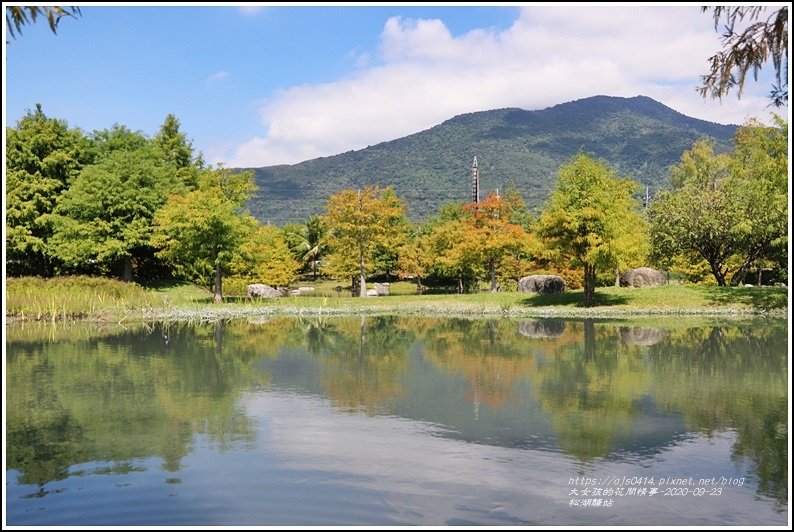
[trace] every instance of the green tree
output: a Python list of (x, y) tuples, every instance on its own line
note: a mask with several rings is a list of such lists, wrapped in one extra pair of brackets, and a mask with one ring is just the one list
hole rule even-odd
[(787, 125), (779, 119), (778, 128), (768, 128), (753, 122), (737, 131), (736, 148), (732, 154), (715, 155), (709, 141), (700, 141), (682, 155), (680, 164), (671, 168), (672, 191), (662, 191), (651, 204), (649, 211), (653, 256), (657, 262), (681, 256), (691, 265), (706, 260), (718, 285), (724, 286), (730, 282), (738, 282), (753, 264), (771, 256), (786, 245), (788, 142)]
[(304, 266), (311, 267), (313, 278), (317, 279), (317, 268), (328, 247), (326, 224), (322, 217), (314, 215), (308, 218), (305, 225), (294, 223), (286, 224), (282, 229), (283, 237), (296, 259)]
[(71, 6), (67, 7), (53, 6), (6, 6), (6, 14), (7, 28), (10, 35), (15, 39), (17, 34), (21, 35), (23, 26), (35, 22), (41, 16), (47, 19), (48, 24), (53, 34), (57, 33), (57, 28), (60, 21), (64, 16), (71, 17), (75, 17), (82, 14), (79, 7)]
[(546, 209), (539, 220), (539, 231), (549, 247), (559, 252), (575, 267), (584, 269), (584, 306), (593, 306), (596, 275), (599, 270), (614, 269), (620, 264), (622, 257), (635, 252), (630, 246), (635, 242), (642, 240), (641, 232), (645, 231), (645, 226), (637, 211), (638, 203), (632, 196), (639, 186), (630, 179), (619, 178), (601, 162), (580, 153), (560, 169), (556, 188), (550, 198)]
[(41, 104), (37, 104), (35, 112), (28, 111), (17, 123), (15, 128), (6, 127), (6, 257), (7, 273), (14, 275), (26, 274), (52, 275), (55, 266), (54, 259), (48, 253), (48, 243), (53, 229), (47, 217), (53, 210), (57, 199), (75, 178), (83, 167), (92, 161), (93, 155), (89, 141), (80, 129), (70, 129), (65, 121), (47, 117), (42, 110)]
[(330, 197), (327, 206), (327, 213), (325, 217), (334, 247), (332, 262), (337, 275), (355, 275), (357, 269), (360, 285), (360, 297), (366, 297), (366, 276), (367, 264), (372, 262), (372, 254), (378, 245), (388, 245), (392, 238), (394, 229), (390, 226), (391, 222), (404, 216), (404, 206), (390, 188), (382, 189), (376, 186), (357, 191), (345, 190)]
[(151, 247), (150, 239), (155, 212), (164, 205), (169, 195), (183, 189), (172, 166), (163, 165), (156, 150), (149, 144), (133, 150), (117, 149), (97, 163), (84, 167), (70, 187), (60, 198), (51, 218), (54, 230), (50, 243), (51, 253), (62, 261), (68, 268), (80, 269), (91, 263), (103, 273), (120, 261), (124, 264), (123, 279), (132, 281), (133, 259)]
[(172, 114), (168, 114), (154, 138), (154, 143), (161, 152), (166, 164), (172, 164), (176, 169), (180, 180), (191, 189), (195, 188), (199, 169), (203, 167), (203, 158), (194, 156), (194, 150), (191, 142), (187, 140), (186, 134), (180, 130), (180, 121)]
[(743, 251), (740, 265), (731, 279), (731, 283), (741, 282), (747, 271), (753, 266), (758, 266), (760, 284), (762, 262), (775, 261), (780, 269), (785, 271), (787, 263), (788, 177), (788, 123), (779, 116), (773, 116), (776, 127), (767, 127), (756, 121), (751, 121), (737, 131), (735, 147), (731, 163), (730, 187), (737, 193), (742, 210), (742, 222), (736, 229)]
[(225, 169), (205, 170), (200, 176), (198, 189), (183, 195), (174, 195), (155, 215), (154, 245), (160, 248), (158, 255), (172, 265), (177, 273), (187, 279), (207, 285), (213, 285), (215, 303), (222, 302), (222, 280), (223, 270), (228, 267), (239, 251), (241, 245), (259, 224), (243, 207), (255, 190), (252, 172), (235, 173)]
[[(771, 58), (775, 74), (775, 82), (770, 93), (773, 104), (779, 107), (788, 103), (788, 7), (784, 6), (775, 11), (764, 20), (760, 20), (767, 10), (767, 6), (715, 6), (701, 8), (704, 13), (712, 9), (716, 31), (724, 23), (722, 38), (723, 48), (709, 59), (710, 65), (710, 72), (702, 77), (703, 83), (698, 89), (704, 97), (721, 98), (733, 88), (737, 87), (737, 97), (741, 97), (747, 74), (751, 71), (755, 80), (765, 63)], [(743, 29), (739, 28), (746, 19), (749, 23)]]

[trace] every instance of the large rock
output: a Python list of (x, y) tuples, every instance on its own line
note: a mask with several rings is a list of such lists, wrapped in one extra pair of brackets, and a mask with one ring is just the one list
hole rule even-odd
[(280, 297), (283, 295), (281, 291), (268, 285), (264, 284), (251, 284), (247, 286), (247, 292), (249, 297), (260, 297), (271, 298)]
[(641, 267), (639, 268), (626, 270), (621, 277), (621, 286), (642, 287), (647, 287), (667, 284), (667, 278), (663, 272), (647, 267)]
[(520, 279), (518, 283), (518, 291), (523, 292), (529, 292), (547, 294), (560, 293), (564, 291), (564, 281), (561, 277), (553, 275), (532, 275)]
[(376, 297), (379, 295), (378, 291), (374, 288), (370, 289), (367, 289), (366, 294), (369, 297)]
[(389, 295), (389, 291), (390, 283), (374, 283), (374, 288), (379, 296), (385, 296)]

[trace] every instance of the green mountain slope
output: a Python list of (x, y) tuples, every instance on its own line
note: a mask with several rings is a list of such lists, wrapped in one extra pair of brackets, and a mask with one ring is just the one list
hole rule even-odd
[(323, 212), (328, 196), (346, 188), (357, 188), (373, 184), (392, 185), (399, 196), (407, 200), (409, 215), (415, 221), (424, 220), (446, 202), (470, 200), (470, 167), (474, 156), (479, 157), (481, 198), (494, 189), (505, 191), (510, 184), (516, 186), (530, 208), (539, 209), (553, 188), (559, 166), (580, 150), (604, 159), (618, 172), (654, 189), (668, 187), (668, 169), (695, 140), (705, 136), (713, 138), (720, 152), (728, 149), (736, 130), (735, 125), (722, 125), (688, 117), (647, 97), (627, 98), (596, 96), (536, 111), (509, 108), (459, 115), (425, 131), (363, 149), (289, 165), (272, 166), (254, 169), (259, 191), (248, 207), (263, 222), (281, 224), (291, 221), (304, 221), (309, 215)]

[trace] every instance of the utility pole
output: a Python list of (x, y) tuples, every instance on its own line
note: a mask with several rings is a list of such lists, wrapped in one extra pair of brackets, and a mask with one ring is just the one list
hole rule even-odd
[(471, 192), (471, 202), (479, 205), (479, 194), (480, 190), (479, 183), (479, 171), (477, 157), (475, 156), (472, 163), (471, 172), (472, 185)]

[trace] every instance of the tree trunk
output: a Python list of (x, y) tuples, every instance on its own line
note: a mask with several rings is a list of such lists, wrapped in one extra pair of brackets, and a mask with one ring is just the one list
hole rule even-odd
[(317, 276), (317, 260), (313, 260), (312, 262), (312, 266), (313, 280), (316, 280)]
[(214, 290), (214, 303), (221, 303), (223, 299), (222, 296), (222, 276), (221, 267), (220, 263), (216, 263), (216, 270)]
[(359, 259), (360, 275), (360, 297), (367, 297), (366, 278), (365, 263), (363, 250), (361, 250)]
[(593, 306), (594, 298), (594, 266), (586, 264), (584, 268), (584, 303), (587, 308)]
[(712, 272), (719, 286), (726, 286), (725, 277), (725, 273), (723, 273), (719, 264), (710, 264)]
[(760, 265), (758, 268), (757, 285), (758, 287), (762, 286), (762, 277), (763, 269)]
[(492, 256), (489, 260), (489, 271), (491, 283), (491, 292), (498, 292), (498, 287), (496, 278), (495, 267), (495, 260)]
[(124, 267), (123, 280), (126, 282), (131, 282), (133, 279), (132, 271), (131, 256), (127, 255), (124, 259)]
[(619, 287), (620, 285), (620, 272), (619, 268), (615, 268), (615, 287)]
[(458, 292), (459, 294), (463, 294), (464, 292), (464, 286), (462, 276), (459, 276), (458, 279)]

